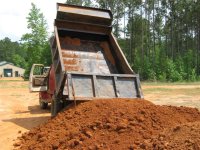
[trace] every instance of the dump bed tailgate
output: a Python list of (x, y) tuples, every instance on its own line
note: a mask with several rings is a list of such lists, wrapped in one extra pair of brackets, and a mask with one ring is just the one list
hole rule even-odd
[(64, 88), (63, 94), (65, 94), (69, 95), (69, 99), (72, 100), (92, 100), (96, 98), (143, 98), (140, 85), (139, 76), (137, 75), (129, 75), (123, 74), (125, 75), (117, 74), (108, 75), (86, 74), (70, 73), (66, 73), (67, 83), (66, 84), (67, 88)]

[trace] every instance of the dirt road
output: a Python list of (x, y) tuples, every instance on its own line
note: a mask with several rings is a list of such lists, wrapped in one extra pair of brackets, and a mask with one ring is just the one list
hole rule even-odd
[(13, 146), (14, 141), (21, 133), (25, 132), (38, 125), (50, 118), (49, 110), (40, 110), (39, 106), (38, 105), (38, 94), (36, 93), (29, 93), (28, 88), (28, 82), (24, 82), (23, 80), (19, 80), (11, 81), (7, 79), (8, 80), (0, 80), (0, 133), (0, 137), (1, 149), (5, 150), (9, 150), (13, 148), (12, 144)]
[[(45, 121), (50, 118), (50, 107), (46, 110), (41, 110), (38, 105), (38, 93), (29, 93), (28, 88), (28, 83), (20, 79), (16, 79), (12, 81), (9, 78), (5, 80), (0, 79), (0, 139), (0, 143), (4, 143), (1, 145), (1, 149), (5, 150), (9, 150), (13, 148), (14, 140), (24, 132), (28, 131), (32, 128), (37, 126)], [(164, 84), (160, 85), (154, 84), (149, 84), (143, 83), (142, 86), (144, 93), (146, 99), (151, 101), (157, 104), (166, 105), (164, 104), (171, 105), (169, 104), (176, 105), (182, 105), (196, 107), (200, 109), (200, 84), (192, 84), (188, 85), (186, 84), (181, 85), (169, 84)]]

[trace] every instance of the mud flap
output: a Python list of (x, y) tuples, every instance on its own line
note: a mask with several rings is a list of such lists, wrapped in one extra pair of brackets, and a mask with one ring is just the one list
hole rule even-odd
[(55, 117), (57, 114), (57, 113), (61, 111), (62, 107), (63, 102), (62, 104), (61, 101), (54, 97), (53, 98), (51, 104), (51, 117)]

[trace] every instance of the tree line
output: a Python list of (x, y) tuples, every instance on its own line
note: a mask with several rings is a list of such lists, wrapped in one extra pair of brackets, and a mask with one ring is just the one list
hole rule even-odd
[(79, 1), (75, 0), (67, 0), (67, 4), (73, 4), (85, 6), (98, 7), (111, 10), (114, 18), (113, 25), (113, 31), (118, 40), (118, 41), (134, 71), (140, 74), (141, 78), (144, 80), (179, 81), (188, 80), (198, 80), (200, 73), (200, 1), (196, 0), (133, 0), (114, 0), (110, 1), (104, 0), (95, 0), (95, 2), (90, 0), (83, 0)]
[[(106, 9), (110, 9), (113, 14), (113, 32), (126, 56), (131, 66), (136, 73), (139, 73), (142, 80), (178, 81), (189, 80), (194, 81), (199, 79), (200, 71), (200, 0), (118, 0), (114, 0), (110, 1), (106, 0), (67, 0), (66, 3), (70, 4), (93, 7)], [(23, 55), (19, 54), (24, 60), (30, 64), (36, 61), (48, 64), (52, 63), (48, 57), (51, 57), (48, 42), (48, 34), (46, 30), (46, 23), (43, 14), (33, 4), (32, 8), (27, 18), (28, 24), (28, 28), (30, 28), (32, 32), (23, 36), (20, 46), (23, 50)], [(41, 23), (36, 25), (35, 25), (37, 21), (38, 17)], [(35, 55), (39, 50), (39, 56)], [(0, 61), (1, 59), (1, 51), (0, 53)], [(1, 50), (1, 43), (0, 45), (0, 52)]]
[(40, 9), (37, 8), (35, 4), (31, 3), (32, 7), (26, 19), (27, 19), (27, 27), (30, 31), (30, 32), (23, 35), (22, 34), (21, 40), (17, 42), (12, 42), (8, 37), (4, 38), (6, 39), (0, 40), (0, 61), (7, 61), (13, 63), (17, 66), (24, 68), (25, 68), (25, 76), (28, 77), (29, 75), (32, 64), (36, 63), (39, 64), (44, 64), (48, 66), (51, 64), (51, 55), (49, 42), (49, 38), (47, 30), (47, 23), (44, 17), (43, 13), (41, 13)]

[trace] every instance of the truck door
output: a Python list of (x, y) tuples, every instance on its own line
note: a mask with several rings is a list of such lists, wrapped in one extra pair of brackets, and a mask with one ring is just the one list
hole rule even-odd
[(29, 88), (30, 92), (34, 92), (47, 91), (47, 86), (48, 76), (48, 72), (44, 66), (43, 64), (33, 64), (31, 70), (29, 78)]

